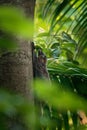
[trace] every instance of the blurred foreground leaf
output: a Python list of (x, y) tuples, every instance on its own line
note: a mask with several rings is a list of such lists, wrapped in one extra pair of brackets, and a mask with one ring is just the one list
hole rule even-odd
[[(51, 106), (52, 106), (57, 109), (65, 110), (70, 109), (74, 111), (75, 110), (82, 109), (86, 111), (87, 111), (86, 107), (85, 107), (87, 104), (87, 103), (84, 99), (80, 97), (75, 94), (68, 91), (64, 92), (66, 91), (63, 91), (63, 89), (58, 89), (62, 87), (61, 86), (61, 85), (59, 84), (55, 85), (50, 85), (49, 83), (41, 81), (36, 80), (34, 83), (34, 90), (36, 94), (39, 99), (43, 100)], [(59, 85), (60, 85), (60, 87), (58, 87)]]
[(27, 38), (31, 38), (33, 34), (33, 23), (31, 19), (27, 19), (24, 15), (23, 12), (18, 9), (14, 7), (0, 6), (0, 29), (3, 31), (14, 34), (18, 36), (19, 36), (19, 35), (24, 37)]
[[(0, 122), (4, 117), (4, 116), (8, 118), (6, 119), (11, 119), (11, 120), (15, 117), (20, 118), (26, 126), (30, 128), (30, 127), (34, 127), (34, 123), (35, 123), (34, 121), (35, 117), (34, 112), (34, 108), (33, 104), (28, 101), (19, 95), (11, 94), (6, 91), (0, 90), (0, 118), (1, 116)], [(0, 130), (2, 126), (1, 125), (0, 123)], [(2, 122), (4, 122), (3, 120)]]

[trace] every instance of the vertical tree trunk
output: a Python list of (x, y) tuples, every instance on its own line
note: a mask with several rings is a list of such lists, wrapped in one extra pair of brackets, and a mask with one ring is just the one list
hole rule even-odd
[[(0, 87), (2, 86), (3, 88), (8, 90), (12, 92), (17, 94), (18, 93), (25, 97), (31, 101), (32, 101), (32, 96), (31, 89), (32, 89), (30, 85), (31, 82), (33, 77), (32, 64), (32, 50), (30, 42), (25, 39), (19, 37), (15, 37), (15, 39), (18, 44), (18, 46), (17, 51), (13, 52), (7, 52), (3, 53), (1, 57), (0, 58)], [(26, 17), (32, 17), (32, 19), (34, 18), (34, 14), (35, 0), (0, 0), (0, 5), (11, 5), (16, 7), (21, 8), (24, 10)], [(0, 34), (0, 38), (2, 35), (3, 34)], [(9, 130), (11, 129), (9, 128), (8, 128)]]
[[(6, 87), (6, 88), (19, 93), (27, 97), (29, 97), (29, 91), (30, 91), (27, 85), (31, 82), (33, 74), (32, 73), (32, 54), (30, 41), (24, 40), (26, 39), (18, 38), (19, 37), (15, 38), (17, 43), (18, 43), (18, 47), (17, 52), (14, 53), (10, 52), (6, 54), (6, 51), (4, 55), (4, 52), (2, 56), (0, 59), (0, 86)], [(21, 8), (24, 10), (25, 14), (27, 17), (31, 17), (34, 18), (34, 14), (35, 0), (1, 0), (0, 3), (0, 5), (11, 5), (16, 7)]]

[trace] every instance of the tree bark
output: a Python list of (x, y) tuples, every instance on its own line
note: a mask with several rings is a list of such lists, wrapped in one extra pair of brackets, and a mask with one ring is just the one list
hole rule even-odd
[[(32, 50), (30, 42), (25, 39), (18, 37), (14, 37), (15, 40), (18, 44), (17, 50), (14, 52), (7, 52), (3, 53), (1, 57), (0, 58), (0, 88), (2, 85), (2, 88), (6, 89), (13, 93), (19, 94), (25, 97), (31, 102), (33, 102), (32, 90), (31, 85), (30, 86), (33, 77), (32, 56)], [(27, 17), (32, 17), (30, 18), (34, 19), (34, 12), (35, 4), (35, 0), (0, 0), (0, 5), (11, 5), (22, 9)], [(0, 37), (1, 36), (5, 34), (0, 33)], [(9, 130), (11, 129), (9, 128), (8, 128)]]
[[(27, 85), (31, 82), (33, 76), (32, 65), (32, 51), (30, 41), (28, 41), (24, 39), (18, 37), (16, 38), (15, 36), (15, 39), (18, 44), (18, 46), (17, 51), (13, 52), (6, 53), (6, 51), (4, 55), (4, 52), (0, 58), (0, 86), (6, 87), (6, 88), (19, 93), (27, 97), (29, 96), (29, 91), (30, 91)], [(10, 5), (20, 8), (22, 8), (25, 13), (25, 14), (27, 17), (31, 17), (34, 18), (34, 14), (35, 0), (1, 0), (0, 3), (0, 5)]]

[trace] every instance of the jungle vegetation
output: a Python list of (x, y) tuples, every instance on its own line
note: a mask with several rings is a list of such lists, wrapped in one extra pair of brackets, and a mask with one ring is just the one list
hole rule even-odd
[[(34, 80), (32, 84), (33, 88), (33, 93), (42, 103), (43, 101), (42, 113), (40, 113), (41, 109), (39, 105), (32, 104), (24, 98), (19, 95), (12, 94), (7, 91), (0, 89), (0, 130), (6, 130), (4, 126), (4, 122), (3, 115), (5, 115), (8, 119), (12, 119), (15, 115), (19, 116), (23, 119), (23, 123), (27, 126), (28, 129), (37, 130), (86, 130), (87, 128), (86, 123), (81, 124), (80, 120), (78, 116), (78, 111), (81, 110), (85, 113), (87, 113), (87, 107), (86, 109), (87, 103), (86, 99), (87, 97), (87, 57), (86, 59), (87, 53), (87, 13), (87, 0), (78, 0), (80, 1), (74, 0), (48, 0), (40, 1), (42, 0), (37, 0), (35, 6), (34, 29), (34, 33), (33, 40), (36, 46), (36, 49), (42, 49), (45, 54), (46, 54), (47, 58), (47, 67), (49, 74), (51, 83), (48, 83), (48, 81), (44, 82), (40, 79)], [(31, 39), (33, 33), (31, 28), (32, 24), (31, 20), (27, 21), (26, 17), (19, 17), (22, 15), (19, 11), (12, 8), (0, 6), (0, 26), (1, 30), (3, 30), (8, 34), (16, 34), (22, 37)], [(0, 38), (0, 55), (2, 55), (2, 51), (10, 49), (12, 51), (14, 51), (16, 47), (16, 44), (11, 42), (11, 38), (5, 39)], [(14, 28), (14, 24), (12, 24), (9, 18), (9, 14), (17, 24), (18, 29)], [(22, 130), (22, 127), (15, 123), (15, 129)], [(86, 118), (85, 116), (85, 120), (87, 120)]]

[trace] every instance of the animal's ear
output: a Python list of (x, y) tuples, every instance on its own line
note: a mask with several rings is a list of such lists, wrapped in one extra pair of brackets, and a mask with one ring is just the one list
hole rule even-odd
[(45, 54), (43, 52), (40, 48), (38, 51), (38, 56), (43, 55)]

